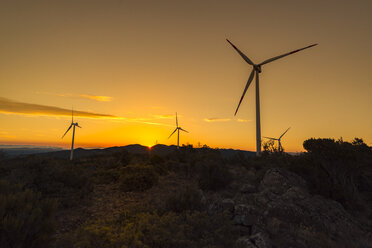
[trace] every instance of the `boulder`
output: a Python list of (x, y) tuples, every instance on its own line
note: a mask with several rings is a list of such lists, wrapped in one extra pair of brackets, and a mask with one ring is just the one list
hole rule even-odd
[(238, 248), (271, 248), (271, 242), (267, 234), (263, 232), (261, 232), (250, 236), (246, 236), (239, 238), (236, 242), (235, 247)]
[(277, 194), (281, 194), (285, 193), (288, 189), (294, 186), (306, 189), (306, 181), (296, 174), (288, 171), (277, 168), (272, 168), (274, 169), (269, 169), (265, 174), (261, 182), (259, 187), (260, 191), (269, 190), (274, 193)]
[(256, 208), (250, 205), (238, 204), (240, 205), (236, 205), (234, 209), (234, 216), (233, 220), (234, 224), (246, 226), (253, 226), (257, 221), (258, 216), (259, 218), (259, 214)]
[(231, 215), (234, 211), (234, 200), (230, 199), (225, 199), (221, 200), (217, 200), (213, 202), (213, 203), (209, 205), (208, 212), (210, 214), (214, 214), (221, 213), (225, 211), (227, 211), (231, 213)]
[(248, 183), (243, 185), (242, 186), (240, 189), (240, 193), (246, 194), (253, 193), (257, 192), (257, 190), (255, 186), (251, 184)]
[[(338, 202), (316, 195), (309, 194), (305, 181), (299, 176), (293, 173), (277, 168), (275, 169), (269, 169), (265, 174), (261, 182), (257, 193), (249, 194), (249, 197), (239, 197), (234, 208), (234, 215), (233, 220), (236, 225), (249, 226), (253, 235), (241, 237), (237, 242), (238, 247), (268, 247), (267, 237), (260, 239), (264, 233), (269, 233), (273, 243), (278, 247), (327, 247), (333, 245), (336, 247), (365, 247), (354, 242), (349, 243), (354, 240), (362, 240), (366, 235), (361, 226)], [(252, 242), (253, 237), (257, 237), (257, 241)]]

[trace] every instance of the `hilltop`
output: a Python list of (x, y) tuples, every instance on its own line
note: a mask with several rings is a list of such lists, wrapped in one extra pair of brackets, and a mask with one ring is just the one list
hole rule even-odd
[[(159, 144), (155, 145), (150, 148), (139, 144), (130, 144), (132, 145), (121, 146), (117, 146), (105, 148), (99, 148), (94, 149), (88, 148), (78, 148), (74, 149), (74, 157), (77, 159), (84, 158), (92, 156), (100, 156), (109, 154), (124, 150), (131, 153), (138, 154), (153, 154), (162, 156), (167, 155), (177, 150), (177, 147), (174, 145), (166, 146), (168, 145)], [(34, 147), (30, 146), (14, 147), (10, 146), (2, 147), (0, 145), (0, 152), (3, 152), (5, 156), (12, 158), (22, 156), (27, 156), (33, 154), (35, 155), (53, 158), (69, 158), (70, 154), (70, 149), (64, 149), (57, 147)], [(222, 156), (227, 158), (234, 156), (238, 153), (242, 153), (246, 156), (255, 156), (255, 152), (247, 151), (243, 150), (227, 149), (216, 148), (222, 155)], [(193, 148), (197, 150), (204, 148)]]
[(370, 208), (372, 204), (372, 150), (358, 138), (351, 142), (337, 141), (330, 139), (310, 139), (304, 142), (306, 153), (296, 156), (268, 150), (258, 157), (246, 152), (220, 149), (181, 147), (158, 145), (152, 148), (136, 145), (91, 150), (77, 149), (75, 161), (68, 161), (69, 151), (59, 151), (0, 160), (0, 193), (2, 197), (0, 247), (7, 247), (135, 247), (253, 247), (257, 248), (278, 247), (371, 247), (372, 215)]

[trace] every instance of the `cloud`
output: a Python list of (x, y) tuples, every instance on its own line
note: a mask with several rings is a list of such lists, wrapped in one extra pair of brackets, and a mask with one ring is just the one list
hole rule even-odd
[(249, 122), (252, 120), (244, 119), (240, 119), (240, 118), (236, 120), (239, 122)]
[[(171, 119), (175, 118), (175, 114), (164, 114), (162, 115), (151, 115), (155, 118), (160, 119)], [(182, 115), (177, 115), (180, 116)]]
[(0, 135), (0, 138), (16, 138), (16, 136), (12, 135)]
[(163, 123), (158, 122), (154, 122), (153, 119), (149, 118), (145, 118), (127, 117), (122, 117), (119, 121), (133, 122), (143, 124), (151, 125), (164, 126), (169, 127), (173, 127), (173, 125), (171, 125)]
[[(41, 116), (71, 116), (71, 109), (67, 109), (58, 107), (36, 104), (20, 102), (11, 100), (6, 98), (0, 97), (0, 113), (7, 114), (18, 114), (22, 115)], [(121, 118), (116, 116), (112, 115), (96, 113), (84, 111), (78, 111), (74, 111), (74, 116), (86, 118), (97, 118), (114, 119)]]
[(15, 136), (11, 135), (8, 134), (10, 133), (3, 131), (1, 131), (0, 134), (0, 138), (15, 138)]
[[(1, 97), (0, 98), (0, 114), (14, 114), (32, 116), (51, 116), (58, 117), (65, 116), (71, 117), (71, 109), (67, 109), (53, 106), (20, 102)], [(132, 122), (141, 124), (163, 126), (169, 127), (173, 127), (173, 125), (157, 122), (156, 119), (162, 119), (171, 118), (171, 115), (160, 115), (156, 118), (126, 117), (122, 117), (111, 115), (84, 111), (80, 111), (74, 110), (74, 117), (88, 118), (103, 119), (109, 119), (114, 122)], [(0, 136), (4, 137), (8, 134), (5, 132), (0, 132)]]
[(232, 120), (229, 118), (205, 118), (204, 121), (209, 122), (226, 122)]
[(84, 94), (82, 94), (78, 96), (80, 96), (80, 97), (89, 99), (97, 101), (107, 102), (112, 101), (113, 98), (108, 96), (99, 96)]
[(113, 97), (107, 96), (102, 96), (86, 94), (82, 94), (78, 95), (70, 94), (52, 93), (48, 92), (35, 92), (38, 94), (50, 95), (62, 97), (73, 98), (75, 99), (78, 98), (88, 99), (96, 101), (104, 102), (108, 102), (113, 100)]

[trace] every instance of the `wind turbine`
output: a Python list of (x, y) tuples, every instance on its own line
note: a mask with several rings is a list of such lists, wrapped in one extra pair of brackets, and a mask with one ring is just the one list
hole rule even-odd
[(82, 128), (78, 125), (77, 121), (76, 123), (74, 123), (73, 118), (73, 109), (72, 111), (72, 119), (71, 123), (69, 127), (62, 137), (63, 138), (71, 128), (72, 127), (73, 127), (72, 142), (71, 149), (70, 160), (73, 160), (73, 156), (74, 144), (75, 128), (76, 127)]
[(255, 74), (256, 74), (256, 154), (260, 156), (261, 150), (261, 134), (260, 115), (260, 111), (259, 88), (259, 73), (263, 72), (262, 71), (260, 67), (276, 60), (303, 50), (317, 45), (318, 44), (313, 44), (284, 54), (268, 59), (258, 64), (253, 63), (248, 57), (244, 54), (231, 42), (227, 39), (227, 41), (239, 54), (248, 64), (253, 66), (253, 68), (250, 75), (242, 95), (234, 115), (236, 115), (247, 90), (251, 83), (253, 79)]
[(279, 151), (283, 151), (281, 143), (281, 139), (286, 133), (290, 128), (290, 126), (279, 138), (265, 137), (263, 137), (269, 139), (273, 140), (277, 140), (278, 142), (278, 147)]
[(178, 132), (177, 135), (177, 149), (179, 149), (179, 136), (180, 130), (188, 133), (189, 132), (185, 130), (178, 126), (178, 121), (177, 112), (176, 114), (176, 128), (171, 134), (168, 138), (169, 139), (176, 131)]

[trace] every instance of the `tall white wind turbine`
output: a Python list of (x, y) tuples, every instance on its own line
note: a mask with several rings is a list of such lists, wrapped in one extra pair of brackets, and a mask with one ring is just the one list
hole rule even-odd
[(168, 138), (169, 139), (177, 130), (177, 149), (179, 149), (179, 136), (180, 130), (188, 133), (189, 132), (185, 130), (178, 126), (178, 121), (177, 112), (176, 114), (176, 128), (171, 134)]
[(317, 45), (318, 44), (314, 44), (283, 54), (266, 60), (261, 63), (257, 64), (254, 63), (244, 54), (231, 42), (227, 39), (227, 41), (239, 54), (247, 63), (253, 67), (250, 75), (242, 95), (236, 110), (235, 115), (237, 114), (238, 110), (247, 90), (251, 83), (255, 75), (256, 75), (256, 154), (260, 156), (261, 150), (261, 135), (260, 114), (260, 110), (259, 89), (259, 73), (263, 72), (262, 71), (260, 67), (276, 60), (287, 56), (298, 52), (303, 50)]
[(271, 140), (278, 141), (278, 149), (279, 151), (283, 151), (283, 149), (281, 143), (281, 139), (286, 133), (290, 128), (290, 126), (279, 138), (265, 137), (263, 137)]
[(77, 127), (81, 128), (76, 121), (76, 123), (74, 123), (73, 116), (73, 109), (72, 111), (72, 119), (71, 123), (69, 127), (62, 137), (63, 138), (71, 128), (72, 126), (73, 128), (72, 140), (71, 151), (70, 156), (70, 160), (73, 160), (74, 143), (75, 129), (75, 127)]

